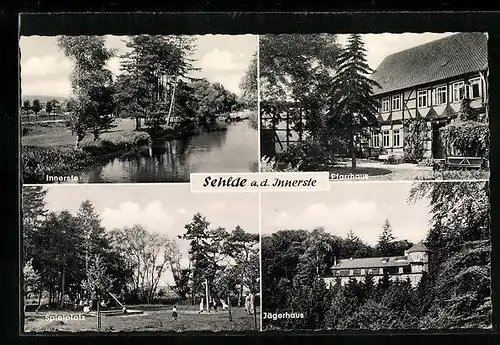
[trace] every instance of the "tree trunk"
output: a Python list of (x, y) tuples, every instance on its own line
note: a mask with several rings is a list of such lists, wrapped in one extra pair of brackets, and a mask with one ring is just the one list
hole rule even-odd
[(100, 307), (100, 303), (99, 298), (96, 298), (97, 306), (96, 305), (97, 321), (97, 330), (99, 331), (101, 327), (101, 322)]
[(136, 130), (140, 130), (141, 128), (141, 118), (136, 116), (135, 121), (136, 119)]
[(253, 303), (252, 304), (253, 309), (254, 319), (255, 328), (257, 331), (258, 327), (257, 320), (257, 316), (255, 302), (255, 296), (252, 292), (253, 298), (252, 297)]
[(228, 309), (229, 317), (229, 321), (233, 321), (232, 318), (231, 305), (230, 300), (230, 296), (228, 293), (227, 298)]
[(352, 133), (350, 136), (350, 147), (351, 151), (352, 167), (353, 172), (356, 168), (356, 155), (354, 139), (354, 135)]
[(170, 122), (171, 117), (173, 112), (175, 95), (177, 82), (175, 80), (173, 87), (172, 94), (170, 102), (169, 111), (166, 123), (166, 126), (168, 126)]
[(205, 288), (206, 298), (206, 302), (207, 312), (209, 312), (209, 294), (208, 279), (205, 279)]
[(61, 291), (61, 295), (60, 308), (62, 309), (64, 307), (64, 303), (65, 287), (65, 276), (66, 270), (65, 266), (63, 266), (62, 275)]

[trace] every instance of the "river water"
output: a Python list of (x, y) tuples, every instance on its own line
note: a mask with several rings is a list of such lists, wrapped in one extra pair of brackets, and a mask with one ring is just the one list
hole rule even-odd
[(243, 121), (228, 123), (226, 131), (204, 132), (186, 139), (155, 140), (150, 148), (146, 147), (138, 151), (123, 154), (103, 162), (99, 165), (88, 168), (79, 174), (81, 183), (102, 183), (169, 182), (189, 182), (189, 173), (234, 172), (258, 172), (258, 132), (251, 127), (248, 120)]

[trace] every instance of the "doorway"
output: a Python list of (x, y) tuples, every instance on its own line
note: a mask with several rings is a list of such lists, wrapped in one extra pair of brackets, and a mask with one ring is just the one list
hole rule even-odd
[(440, 134), (440, 129), (445, 126), (444, 122), (438, 123), (440, 122), (433, 122), (432, 125), (432, 148), (431, 146), (432, 154), (432, 158), (437, 159), (441, 159), (445, 158), (445, 150), (442, 138)]

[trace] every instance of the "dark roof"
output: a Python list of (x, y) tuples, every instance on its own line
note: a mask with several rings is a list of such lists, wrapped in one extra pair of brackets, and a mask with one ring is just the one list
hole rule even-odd
[(374, 94), (380, 94), (412, 87), (469, 73), (481, 71), (487, 69), (488, 64), (487, 43), (487, 36), (483, 33), (459, 33), (447, 37), (401, 51), (388, 56), (384, 59), (370, 77), (379, 83), (381, 87), (374, 90)]
[(409, 265), (409, 262), (405, 256), (398, 256), (396, 257), (384, 257), (362, 258), (344, 259), (339, 261), (336, 265), (330, 268), (334, 270), (343, 269), (369, 268), (397, 267), (405, 266)]
[(408, 253), (413, 252), (418, 252), (429, 251), (425, 245), (424, 245), (422, 241), (420, 241), (409, 249), (407, 251)]

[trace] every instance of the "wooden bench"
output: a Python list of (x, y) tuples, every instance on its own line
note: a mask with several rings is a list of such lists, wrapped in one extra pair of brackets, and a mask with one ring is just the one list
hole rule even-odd
[(483, 162), (483, 158), (481, 157), (468, 157), (454, 156), (450, 156), (446, 158), (446, 163), (445, 163), (447, 168), (471, 169), (480, 169), (482, 166)]

